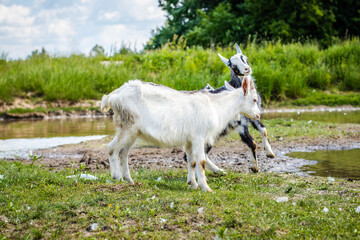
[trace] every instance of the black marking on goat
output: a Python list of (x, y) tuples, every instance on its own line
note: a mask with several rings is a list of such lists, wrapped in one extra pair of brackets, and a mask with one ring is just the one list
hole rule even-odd
[(208, 144), (206, 144), (205, 151), (206, 154), (208, 154), (212, 148), (212, 145)]
[(242, 54), (240, 57), (244, 64), (246, 64), (245, 60), (244, 59)]
[(184, 157), (183, 158), (186, 163), (187, 161), (187, 155), (188, 154), (184, 153)]
[(223, 130), (219, 136), (222, 137), (220, 136), (224, 136), (226, 135), (230, 132), (235, 129), (237, 125), (236, 121), (233, 122), (232, 120), (230, 123), (228, 123), (227, 127)]
[(255, 160), (256, 159), (257, 159), (256, 153), (256, 149), (257, 147), (255, 142), (251, 135), (249, 134), (248, 127), (247, 125), (242, 125), (244, 131), (241, 133), (239, 133), (240, 136), (242, 140), (251, 150)]

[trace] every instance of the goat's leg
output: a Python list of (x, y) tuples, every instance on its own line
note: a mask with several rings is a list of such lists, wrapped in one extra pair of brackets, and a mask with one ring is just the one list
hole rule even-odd
[[(205, 149), (206, 161), (206, 169), (213, 172), (213, 173), (218, 174), (226, 175), (227, 174), (226, 171), (216, 166), (211, 160), (208, 156), (208, 152), (211, 150), (212, 146), (210, 145), (206, 145)], [(186, 152), (184, 155), (184, 161), (187, 162), (188, 162), (188, 155)]]
[(251, 154), (252, 160), (253, 162), (251, 167), (249, 168), (254, 172), (258, 172), (259, 170), (258, 164), (256, 151), (257, 147), (257, 144), (249, 133), (247, 124), (240, 124), (237, 128), (237, 130), (242, 140), (251, 150)]
[(206, 163), (206, 169), (213, 172), (214, 173), (219, 174), (226, 175), (226, 172), (222, 169), (216, 166), (211, 160), (208, 156), (208, 154), (210, 151), (212, 147), (211, 145), (206, 145), (205, 149)]
[(119, 181), (122, 180), (122, 175), (120, 167), (120, 162), (118, 157), (118, 153), (120, 149), (119, 146), (118, 142), (118, 138), (119, 137), (115, 136), (108, 146), (108, 150), (110, 158), (109, 157), (111, 175), (113, 179), (115, 179)]
[(193, 141), (193, 143), (197, 143), (192, 145), (192, 155), (196, 162), (195, 170), (198, 181), (199, 187), (205, 192), (212, 192), (212, 191), (208, 185), (206, 179), (205, 173), (206, 163), (206, 158), (203, 146), (205, 145), (200, 143), (202, 142), (200, 141)]
[(195, 169), (196, 163), (192, 155), (192, 153), (191, 146), (186, 146), (185, 149), (184, 148), (186, 154), (185, 155), (188, 167), (188, 170), (187, 183), (192, 189), (196, 189), (199, 187), (195, 177)]
[(270, 145), (267, 133), (267, 129), (266, 128), (260, 120), (251, 120), (250, 118), (250, 121), (253, 127), (260, 132), (264, 146), (264, 148), (266, 152), (266, 156), (272, 158), (276, 157), (272, 150), (271, 145)]
[(120, 165), (122, 175), (123, 179), (130, 183), (131, 184), (135, 183), (134, 182), (131, 177), (129, 170), (128, 157), (129, 152), (134, 143), (136, 139), (136, 136), (129, 131), (128, 131), (123, 134), (123, 135), (121, 139), (119, 139), (119, 143), (120, 149), (119, 153)]

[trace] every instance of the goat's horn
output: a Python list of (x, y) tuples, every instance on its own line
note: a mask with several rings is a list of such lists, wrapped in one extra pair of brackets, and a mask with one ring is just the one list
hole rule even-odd
[(238, 44), (236, 42), (235, 44), (235, 48), (236, 46), (237, 53), (242, 54), (242, 52)]

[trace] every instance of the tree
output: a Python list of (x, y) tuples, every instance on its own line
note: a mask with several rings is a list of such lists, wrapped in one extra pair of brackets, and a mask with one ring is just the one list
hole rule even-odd
[(231, 42), (239, 42), (246, 41), (249, 35), (257, 36), (258, 41), (278, 39), (287, 42), (295, 40), (316, 39), (324, 46), (330, 45), (333, 37), (345, 37), (345, 35), (358, 36), (360, 32), (360, 1), (350, 0), (341, 1), (337, 0), (274, 0), (270, 1), (266, 0), (244, 0), (240, 1), (228, 0), (216, 1), (193, 0), (159, 0), (159, 6), (168, 13), (166, 25), (152, 32), (153, 35), (145, 48), (151, 49), (160, 47), (168, 41), (173, 39), (174, 35), (178, 37), (183, 36), (189, 46), (194, 45), (210, 46), (213, 44), (225, 45)]
[(103, 47), (97, 44), (91, 49), (93, 50), (91, 50), (89, 55), (92, 57), (104, 56), (105, 55), (105, 51)]

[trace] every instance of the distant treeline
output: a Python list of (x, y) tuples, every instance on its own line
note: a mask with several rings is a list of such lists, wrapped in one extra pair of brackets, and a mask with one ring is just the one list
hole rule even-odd
[(332, 44), (334, 37), (343, 38), (360, 35), (360, 1), (356, 0), (277, 0), (215, 0), (211, 1), (201, 0), (186, 1), (182, 0), (158, 0), (159, 5), (167, 14), (166, 25), (153, 31), (153, 36), (145, 48), (150, 49), (159, 48), (170, 40), (177, 39), (181, 37), (186, 40), (187, 46), (201, 46), (205, 47), (218, 46), (226, 46), (231, 43), (244, 43), (250, 38), (260, 42), (266, 40), (280, 40), (284, 42), (312, 40), (316, 39), (323, 48)]
[[(185, 47), (183, 42), (177, 43), (171, 42), (163, 48), (136, 53), (129, 51), (122, 51), (110, 57), (100, 54), (93, 57), (87, 57), (83, 55), (73, 55), (69, 57), (51, 57), (44, 51), (36, 52), (26, 60), (8, 61), (0, 61), (0, 101), (10, 101), (15, 97), (51, 100), (66, 100), (77, 101), (83, 99), (100, 99), (104, 93), (108, 93), (117, 88), (130, 79), (140, 79), (146, 81), (150, 81), (181, 90), (191, 90), (200, 89), (208, 83), (215, 87), (223, 86), (225, 80), (230, 80), (230, 71), (221, 61), (217, 55), (218, 52), (228, 58), (236, 53), (234, 45), (222, 48), (208, 49), (201, 47)], [(245, 45), (240, 45), (244, 54), (248, 57), (259, 92), (266, 104), (272, 100), (280, 100), (300, 98), (319, 90), (331, 90), (360, 91), (360, 42), (358, 37), (350, 40), (339, 41), (326, 49), (321, 49), (317, 43), (296, 43), (266, 42), (259, 44), (250, 41)], [(101, 64), (104, 60), (112, 62), (112, 64)]]

